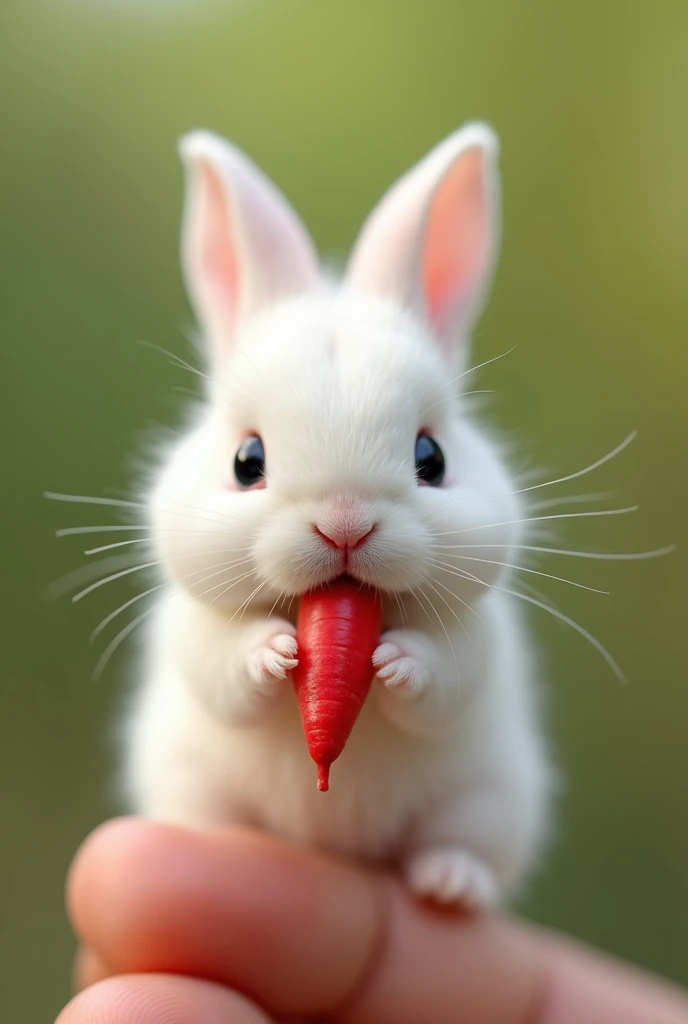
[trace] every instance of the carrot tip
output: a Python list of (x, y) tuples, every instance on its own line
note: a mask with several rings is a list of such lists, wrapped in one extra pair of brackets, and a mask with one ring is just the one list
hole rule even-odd
[(329, 774), (330, 766), (328, 765), (318, 764), (318, 777), (317, 786), (319, 791), (328, 791), (329, 787)]

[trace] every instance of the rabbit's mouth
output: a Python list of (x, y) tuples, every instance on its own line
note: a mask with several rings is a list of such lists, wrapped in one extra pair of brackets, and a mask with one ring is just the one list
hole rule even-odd
[(341, 583), (345, 584), (348, 583), (360, 588), (372, 588), (379, 591), (382, 596), (388, 593), (387, 589), (383, 586), (375, 584), (368, 579), (363, 578), (363, 575), (359, 575), (354, 572), (339, 572), (315, 583), (307, 588), (300, 596), (322, 588), (333, 587)]
[(341, 582), (348, 582), (363, 585), (363, 581), (359, 579), (355, 576), (346, 572), (333, 577), (328, 583), (331, 585)]
[(334, 573), (328, 578), (308, 588), (306, 592), (323, 587), (334, 586), (340, 583), (347, 583), (354, 584), (358, 586), (370, 586), (369, 582), (352, 573), (346, 572)]

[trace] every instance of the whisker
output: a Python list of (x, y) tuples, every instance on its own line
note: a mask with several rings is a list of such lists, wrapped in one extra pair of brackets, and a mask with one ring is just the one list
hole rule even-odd
[(95, 683), (100, 679), (105, 668), (110, 659), (116, 650), (131, 632), (145, 619), (156, 610), (157, 605), (154, 605), (147, 609), (128, 623), (107, 646), (97, 663), (92, 674), (92, 679)]
[(626, 677), (617, 662), (606, 648), (587, 630), (578, 623), (555, 608), (530, 596), (505, 588), (495, 586), (491, 588), (518, 598), (547, 612), (570, 627), (585, 639), (600, 653), (615, 675), (622, 683), (626, 683)]
[[(227, 521), (236, 521), (236, 517), (229, 516), (227, 513), (221, 512), (215, 509), (211, 509), (175, 499), (170, 499), (170, 504), (175, 506), (190, 509), (195, 512), (203, 512), (220, 518), (213, 520), (223, 524)], [(127, 492), (119, 489), (109, 488), (105, 489), (110, 491), (116, 496), (126, 495)], [(168, 512), (174, 511), (169, 507), (161, 510)]]
[(174, 385), (170, 387), (170, 391), (177, 393), (184, 394), (188, 396), (198, 399), (201, 397), (198, 393), (190, 388), (182, 386)]
[[(451, 650), (457, 674), (457, 676), (460, 676), (458, 661), (453, 644), (452, 643), (447, 629), (441, 616), (435, 607), (430, 597), (423, 591), (421, 586), (420, 590), (428, 602), (438, 621), (444, 633)], [(430, 582), (426, 576), (425, 582)]]
[(402, 627), (407, 628), (408, 622), (405, 610), (399, 594), (395, 592), (394, 597), (399, 610), (401, 619)]
[[(449, 573), (470, 582), (477, 582), (485, 585), (483, 581), (477, 579), (477, 577), (466, 570), (461, 569), (457, 567), (451, 567), (446, 566), (441, 563), (431, 560), (430, 564), (436, 568)], [(450, 592), (455, 597), (459, 598), (451, 590)], [(477, 615), (479, 614), (474, 609), (470, 609)], [(483, 622), (485, 621), (481, 618)]]
[(149, 544), (153, 543), (153, 538), (149, 537), (142, 537), (108, 544), (85, 550), (84, 549), (84, 554), (89, 556), (111, 550), (128, 546), (145, 543)]
[[(205, 566), (180, 578), (180, 582), (184, 582), (196, 576), (202, 577), (194, 582), (194, 586), (200, 586), (210, 579), (220, 575), (225, 574), (230, 570), (246, 564), (252, 561), (250, 557), (239, 560), (229, 561), (209, 566)], [(199, 597), (209, 593), (228, 582), (228, 579), (224, 579), (216, 585), (202, 592), (198, 595)], [(207, 572), (208, 569), (216, 569), (216, 572)]]
[(161, 583), (140, 593), (129, 599), (108, 615), (95, 627), (89, 638), (89, 642), (93, 643), (96, 639), (110, 623), (120, 614), (132, 605), (145, 597), (166, 587), (168, 583)]
[(131, 562), (132, 555), (120, 554), (94, 562), (71, 571), (44, 587), (43, 594), (46, 601), (53, 601), (65, 595), (75, 588), (109, 570), (128, 566)]
[[(121, 558), (127, 556), (121, 556), (116, 560), (116, 556), (111, 559), (103, 559), (98, 562), (74, 571), (56, 582), (62, 593), (68, 592), (74, 586), (98, 573), (102, 572), (106, 565), (111, 566), (123, 564)], [(221, 572), (251, 560), (249, 557), (238, 561), (230, 560), (202, 567), (180, 578), (185, 581), (219, 566)], [(87, 593), (99, 586), (115, 580), (128, 573), (122, 572), (102, 579), (82, 593), (72, 598), (74, 603)], [(161, 564), (161, 560), (140, 565), (132, 566), (130, 572), (153, 565)], [(181, 557), (186, 558), (197, 558), (197, 552)], [(204, 578), (207, 579), (220, 573), (212, 573)], [(60, 592), (55, 593), (53, 584), (53, 596), (60, 596)]]
[[(448, 593), (456, 600), (460, 602), (462, 606), (475, 615), (479, 620), (485, 624), (485, 621), (479, 613), (466, 602), (464, 601), (449, 588), (442, 584), (439, 580), (435, 580), (433, 585), (426, 576), (426, 582), (434, 587), (435, 584)], [(442, 595), (435, 591), (444, 602), (457, 621), (461, 626), (470, 642), (472, 641), (464, 624), (455, 611), (442, 596)]]
[[(202, 512), (218, 518), (209, 521), (223, 524), (228, 521), (235, 522), (237, 517), (230, 516), (226, 513), (214, 509), (210, 509), (190, 503), (181, 501), (176, 499), (170, 499), (170, 505), (179, 507), (189, 509), (195, 512)], [(170, 513), (175, 513), (172, 508), (168, 507), (161, 510)], [(118, 494), (117, 489), (113, 493)], [(119, 494), (126, 493), (119, 491)]]
[[(118, 633), (106, 648), (95, 667), (92, 677), (94, 681), (98, 680), (114, 652), (139, 623), (155, 611), (158, 604), (154, 604), (134, 619)], [(103, 620), (92, 634), (92, 640), (121, 612), (138, 600), (162, 588), (168, 584), (162, 584), (137, 595)], [(252, 573), (248, 573), (240, 578), (245, 578)], [(180, 592), (172, 596), (177, 596)]]
[(63, 528), (56, 531), (55, 536), (58, 537), (111, 532), (150, 530), (149, 524), (135, 525), (121, 525), (94, 525)]
[[(431, 625), (434, 625), (433, 621), (430, 615), (425, 606), (421, 601), (419, 596), (415, 589), (409, 587), (408, 591), (418, 604), (420, 606)], [(427, 594), (426, 596), (423, 591), (423, 596), (427, 599)], [(407, 588), (409, 583), (406, 583)]]
[(141, 571), (161, 564), (161, 560), (156, 560), (133, 566), (99, 580), (84, 589), (72, 597), (72, 603), (76, 603), (84, 597), (95, 590), (108, 583), (137, 571)]
[(504, 544), (458, 544), (456, 545), (437, 545), (437, 550), (502, 549), (510, 550), (517, 549), (537, 553), (550, 554), (599, 560), (620, 561), (627, 561), (646, 560), (667, 555), (676, 551), (676, 545), (671, 545), (661, 548), (644, 552), (618, 553), (582, 551), (523, 544), (514, 545)]
[[(155, 540), (154, 536), (123, 541), (85, 550), (84, 554), (88, 556), (114, 549), (141, 543), (146, 543), (153, 544)], [(226, 544), (224, 547), (216, 549), (206, 549), (201, 547), (196, 551), (181, 555), (176, 556), (178, 559), (197, 558), (216, 553), (229, 553)], [(237, 549), (232, 553), (242, 554), (251, 549), (250, 545), (241, 549)]]
[(527, 510), (532, 511), (541, 511), (548, 508), (559, 506), (565, 504), (572, 504), (585, 503), (604, 500), (608, 500), (614, 497), (614, 492), (598, 492), (594, 493), (584, 494), (549, 499), (530, 504)]
[(468, 375), (506, 357), (515, 351), (518, 346), (515, 343), (511, 348), (496, 356), (486, 360), (481, 363), (471, 367), (459, 375), (454, 380), (449, 382), (451, 384)]
[(269, 620), (278, 604), (283, 598), (285, 594), (284, 590), (282, 590), (270, 609), (268, 613), (267, 618)]
[(533, 595), (554, 609), (559, 610), (556, 605), (548, 596), (544, 594), (525, 580), (519, 579), (518, 584), (521, 587), (526, 589)]
[[(451, 590), (443, 585), (440, 581), (436, 580), (434, 582), (452, 595), (454, 599), (486, 625), (485, 621), (475, 608), (474, 608)], [(451, 565), (455, 575), (460, 576), (466, 579), (471, 579), (471, 574), (457, 566)], [(444, 569), (449, 563), (441, 563), (435, 560), (431, 559), (431, 564), (438, 568)]]
[[(204, 357), (205, 348), (202, 337), (199, 332), (188, 329), (182, 325), (180, 332), (193, 348), (196, 355), (200, 358)], [(218, 380), (224, 387), (228, 387), (237, 394), (243, 394), (236, 387), (232, 387), (227, 376), (227, 371), (225, 368), (218, 376)], [(262, 376), (264, 376), (253, 362), (239, 346), (235, 346), (235, 351), (239, 352), (256, 370)], [(240, 380), (239, 373), (235, 365), (232, 372), (236, 378)], [(202, 373), (209, 382), (215, 378)], [(191, 363), (191, 369), (198, 374), (199, 372)]]
[(138, 344), (167, 356), (174, 361), (175, 365), (203, 378), (210, 381), (210, 377), (178, 355), (158, 345), (146, 341), (140, 340)]
[(476, 389), (467, 392), (463, 392), (458, 395), (452, 393), (434, 403), (423, 411), (423, 415), (428, 412), (448, 402), (457, 401), (458, 399), (480, 394), (493, 394), (495, 393), (494, 389)]
[(250, 601), (268, 584), (266, 580), (251, 593), (247, 599), (243, 604), (240, 611), (239, 620), (240, 621), (249, 605)]
[[(498, 355), (469, 368), (448, 382), (446, 386), (450, 387), (467, 375), (477, 371), (488, 365), (497, 361), (509, 355), (516, 349), (517, 344), (508, 350)], [(423, 416), (432, 409), (457, 396), (453, 394), (444, 397), (435, 403), (425, 408), (422, 413)]]
[[(477, 580), (476, 576), (467, 570), (451, 564), (451, 566), (453, 573), (463, 579), (473, 582)], [(431, 559), (430, 564), (439, 568), (445, 568), (445, 563), (441, 563), (435, 560)]]
[[(456, 555), (458, 559), (486, 564), (497, 565), (514, 570), (536, 575), (567, 584), (586, 591), (609, 596), (610, 592), (592, 587), (558, 576), (540, 571), (532, 568), (509, 563), (505, 563), (500, 561), (462, 555)], [(457, 568), (448, 563), (435, 563), (444, 568)]]
[(149, 507), (144, 503), (121, 499), (95, 496), (76, 495), (57, 492), (45, 491), (42, 496), (47, 499), (61, 502), (78, 503), (140, 509), (146, 509)]
[(241, 618), (245, 609), (251, 601), (259, 592), (263, 587), (267, 585), (267, 580), (261, 583), (255, 588), (235, 611), (232, 615), (226, 622), (224, 628), (226, 629), (239, 612)]
[(544, 516), (528, 517), (510, 521), (482, 524), (464, 529), (437, 533), (434, 536), (461, 535), (483, 529), (489, 529), (509, 525), (517, 525), (530, 522), (550, 521), (555, 520), (619, 515), (631, 513), (637, 511), (640, 506), (636, 505), (623, 508), (571, 513), (556, 514)]
[[(74, 495), (45, 491), (42, 495), (48, 499), (64, 502), (100, 505), (125, 508), (149, 510), (149, 504), (122, 499), (96, 496)], [(219, 516), (219, 519), (209, 519), (200, 515), (181, 512), (168, 508), (162, 510), (169, 515), (175, 515), (200, 521), (206, 521), (218, 525), (224, 525), (228, 522), (235, 521), (235, 517), (230, 517), (223, 513), (216, 512), (180, 502), (174, 503), (186, 507)]]
[[(143, 598), (163, 589), (169, 585), (165, 582), (148, 589), (136, 595), (121, 605), (102, 620), (94, 630), (89, 639), (92, 644), (112, 620), (132, 605)], [(182, 590), (177, 590), (171, 597), (178, 596)], [(200, 581), (201, 584), (211, 577), (209, 576)], [(184, 580), (189, 577), (183, 577)], [(227, 581), (223, 581), (222, 585)]]
[(213, 573), (209, 573), (201, 578), (196, 584), (202, 583), (224, 571), (250, 562), (253, 558), (249, 557), (238, 559), (231, 559), (224, 562), (219, 562), (208, 566), (204, 566), (180, 578), (181, 581), (185, 581), (194, 577), (202, 574), (208, 570), (214, 569), (218, 570)]
[[(237, 520), (235, 518), (227, 516), (223, 513), (215, 513), (223, 518), (213, 519), (196, 514), (182, 512), (168, 508), (162, 509), (166, 515), (173, 515), (191, 519), (195, 521), (201, 521), (210, 523), (214, 525), (221, 526), (226, 525)], [(194, 506), (187, 506), (190, 508), (194, 508)], [(214, 531), (205, 531), (211, 533)], [(198, 511), (205, 511), (200, 509)]]
[(219, 589), (223, 587), (225, 588), (211, 600), (210, 604), (212, 604), (235, 586), (252, 575), (255, 575), (256, 570), (252, 569), (240, 574), (229, 581), (226, 578), (214, 586), (205, 590), (198, 595), (200, 597)]
[(624, 674), (620, 667), (608, 650), (588, 630), (553, 606), (522, 593), (501, 586), (487, 584), (476, 576), (472, 576), (473, 580), (488, 589), (520, 599), (547, 612), (560, 621), (567, 625), (589, 642), (602, 656), (619, 680), (625, 683), (626, 679)]
[[(185, 581), (191, 579), (196, 576), (201, 576), (201, 579), (196, 581), (196, 585), (216, 576), (223, 572), (252, 561), (250, 554), (249, 557), (234, 558), (204, 566), (180, 577), (180, 581)], [(197, 553), (181, 557), (188, 558), (197, 558)], [(237, 553), (242, 555), (246, 555), (246, 550)], [(218, 571), (211, 573), (207, 570), (215, 569)], [(202, 573), (208, 573), (204, 577)]]
[(203, 512), (220, 517), (217, 521), (221, 524), (223, 524), (228, 521), (233, 522), (237, 522), (237, 517), (230, 516), (226, 513), (211, 509), (207, 509), (203, 507), (175, 500), (173, 500), (173, 504), (181, 507)]
[(634, 430), (618, 445), (611, 451), (590, 465), (583, 469), (559, 478), (526, 487), (513, 493), (519, 494), (565, 482), (581, 477), (593, 471), (612, 459), (627, 447), (637, 437), (637, 431)]
[[(55, 536), (59, 537), (114, 532), (150, 530), (150, 524), (132, 525), (118, 525), (94, 525), (63, 528), (56, 531)], [(158, 529), (155, 532), (176, 533), (199, 536), (217, 536), (217, 532), (183, 527)]]
[[(108, 570), (128, 566), (133, 556), (127, 553), (102, 559), (88, 564), (71, 571), (50, 584), (44, 590), (45, 600), (54, 600), (68, 593), (74, 588)], [(220, 566), (227, 566), (229, 562), (219, 562), (212, 565), (206, 566), (182, 578), (187, 579), (196, 574)], [(198, 558), (198, 551), (177, 557), (184, 560)], [(203, 552), (203, 554), (222, 553), (227, 552), (225, 548)], [(232, 553), (242, 555), (249, 551), (251, 547), (245, 547)], [(107, 546), (101, 549), (93, 549), (93, 551), (107, 550)]]
[[(226, 561), (206, 565), (184, 576), (180, 577), (182, 581), (201, 574), (209, 570), (218, 568), (221, 570), (236, 567), (252, 560), (250, 554), (248, 557), (244, 557), (249, 549), (244, 549), (235, 553), (243, 557), (237, 558), (232, 558)], [(209, 573), (200, 580), (201, 583), (215, 575), (219, 574), (217, 572), (212, 574)]]

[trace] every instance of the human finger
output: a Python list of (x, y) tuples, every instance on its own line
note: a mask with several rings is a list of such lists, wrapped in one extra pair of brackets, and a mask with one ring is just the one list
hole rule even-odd
[(120, 821), (100, 829), (78, 855), (70, 883), (70, 906), (77, 931), (115, 971), (166, 971), (209, 977), (244, 992), (275, 1014), (325, 1017), (346, 1024), (374, 1024), (387, 1020), (407, 1024), (426, 1019), (438, 1024), (454, 1024), (459, 1009), (463, 1024), (574, 1024), (576, 1007), (586, 1005), (585, 1024), (646, 1024), (686, 1024), (688, 1006), (679, 995), (591, 957), (587, 971), (570, 947), (539, 931), (493, 916), (461, 917), (439, 913), (418, 904), (392, 879), (259, 834), (232, 830), (194, 832), (146, 822)]
[(269, 1017), (243, 997), (221, 986), (206, 981), (176, 976), (137, 975), (113, 977), (90, 986), (74, 998), (59, 1015), (55, 1024), (188, 1024), (193, 1021), (205, 1024), (269, 1024)]

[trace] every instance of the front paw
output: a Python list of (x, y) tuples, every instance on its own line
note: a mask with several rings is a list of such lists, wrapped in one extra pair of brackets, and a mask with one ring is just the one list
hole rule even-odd
[(413, 645), (402, 631), (385, 633), (381, 638), (381, 642), (374, 653), (372, 661), (376, 669), (376, 679), (388, 690), (400, 696), (410, 698), (418, 696), (426, 689), (429, 681), (429, 670), (423, 662), (421, 652), (412, 650)]
[(295, 627), (286, 621), (273, 621), (267, 624), (268, 634), (260, 639), (251, 649), (248, 659), (248, 670), (251, 680), (262, 688), (271, 688), (287, 678), (287, 673), (298, 665), (298, 650)]

